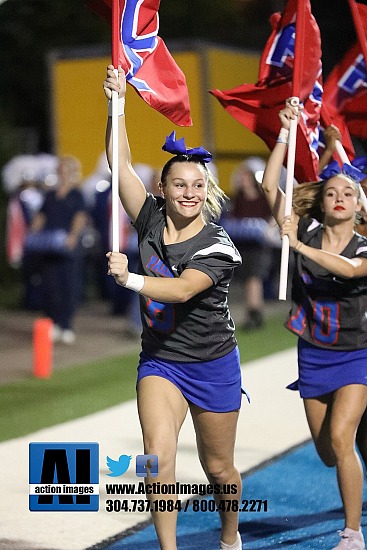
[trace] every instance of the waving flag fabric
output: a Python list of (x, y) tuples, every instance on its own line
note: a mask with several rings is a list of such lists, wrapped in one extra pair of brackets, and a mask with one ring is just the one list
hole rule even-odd
[[(276, 13), (271, 18), (272, 32), (261, 56), (258, 82), (254, 85), (248, 83), (227, 91), (211, 90), (212, 93), (235, 119), (255, 133), (272, 149), (275, 145), (279, 130), (279, 112), (284, 106), (285, 100), (292, 95), (292, 82), (294, 63), (295, 27), (297, 1), (289, 0), (283, 15)], [(322, 97), (321, 43), (319, 28), (311, 13), (310, 2), (306, 0), (306, 11), (304, 35), (303, 67), (300, 85), (300, 100), (303, 105), (302, 116), (297, 129), (297, 150), (295, 166), (295, 176), (298, 181), (313, 181), (317, 179), (318, 169), (319, 122)]]
[[(357, 36), (357, 41), (334, 68), (329, 75), (325, 83), (324, 101), (333, 123), (341, 130), (340, 125), (345, 124), (352, 135), (367, 140), (367, 72), (366, 68), (367, 52), (367, 3), (354, 0), (348, 0), (352, 14)], [(339, 123), (332, 119), (339, 116)]]
[(359, 44), (365, 60), (367, 61), (367, 9), (366, 0), (348, 0), (352, 15), (356, 32), (358, 39)]
[[(119, 7), (119, 35), (118, 62), (125, 71), (127, 82), (132, 85), (140, 96), (152, 107), (179, 126), (191, 126), (190, 109), (188, 91), (184, 74), (173, 59), (164, 42), (158, 35), (159, 21), (158, 11), (161, 0), (117, 0)], [(87, 6), (110, 23), (111, 19), (112, 0), (87, 0)]]
[[(269, 84), (277, 82), (292, 82), (293, 70), (295, 63), (294, 55), (296, 20), (297, 10), (297, 0), (289, 0), (282, 14), (276, 13), (271, 16), (270, 21), (272, 28), (272, 32), (266, 44), (261, 57), (259, 73), (259, 84)], [(303, 29), (303, 41), (304, 46), (303, 59), (303, 67), (300, 85), (300, 98), (305, 99), (311, 92), (319, 73), (321, 54), (321, 42), (319, 28), (312, 14), (309, 0), (305, 0), (306, 7), (305, 21), (305, 25)]]
[(351, 47), (343, 58), (333, 69), (329, 75), (325, 83), (324, 100), (331, 117), (336, 113), (342, 116), (351, 134), (363, 139), (367, 139), (367, 76), (366, 63), (361, 50), (360, 44), (358, 43)]

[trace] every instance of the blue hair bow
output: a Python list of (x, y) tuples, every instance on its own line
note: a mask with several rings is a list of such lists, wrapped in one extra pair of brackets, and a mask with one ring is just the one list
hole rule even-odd
[(354, 159), (351, 162), (352, 165), (360, 170), (365, 173), (366, 173), (367, 169), (367, 156), (359, 156)]
[(343, 174), (347, 176), (355, 182), (359, 183), (364, 180), (367, 176), (357, 168), (349, 164), (344, 163), (340, 169), (338, 161), (334, 160), (321, 172), (319, 176), (321, 180), (325, 180), (338, 175)]
[(210, 162), (212, 159), (212, 154), (201, 146), (197, 148), (186, 148), (186, 146), (183, 138), (176, 140), (176, 134), (174, 130), (170, 135), (166, 137), (165, 143), (162, 147), (162, 150), (170, 153), (176, 155), (182, 155), (195, 156), (200, 157), (203, 162), (206, 163)]

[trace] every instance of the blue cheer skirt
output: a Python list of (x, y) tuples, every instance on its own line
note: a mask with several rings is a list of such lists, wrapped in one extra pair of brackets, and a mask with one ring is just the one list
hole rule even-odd
[(286, 387), (292, 390), (299, 390), (300, 394), (302, 398), (314, 398), (334, 391), (344, 386), (352, 384), (358, 384), (367, 385), (367, 348), (347, 351), (338, 351), (317, 347), (301, 338), (298, 338), (298, 357), (299, 379), (295, 382)]
[(238, 346), (233, 351), (220, 358), (205, 362), (174, 362), (149, 355), (142, 351), (140, 357), (137, 383), (143, 378), (149, 376), (157, 376), (167, 379), (177, 387), (188, 401), (208, 411), (215, 412), (228, 412), (240, 409), (242, 393), (246, 393), (241, 387), (241, 379), (240, 360)]

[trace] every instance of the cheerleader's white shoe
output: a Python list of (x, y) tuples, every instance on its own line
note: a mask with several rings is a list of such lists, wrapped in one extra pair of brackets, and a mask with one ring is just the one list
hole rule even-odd
[(229, 545), (225, 543), (222, 541), (220, 541), (220, 550), (242, 550), (242, 542), (241, 537), (239, 532), (237, 532), (237, 539), (235, 543), (231, 545)]
[(331, 550), (365, 550), (364, 538), (361, 530), (357, 531), (353, 530), (349, 528), (346, 528), (342, 531), (337, 532), (341, 538), (340, 543)]

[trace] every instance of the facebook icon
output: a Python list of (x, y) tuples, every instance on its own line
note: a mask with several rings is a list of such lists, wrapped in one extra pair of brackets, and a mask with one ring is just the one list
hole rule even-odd
[(151, 477), (158, 477), (158, 455), (151, 455), (136, 455), (136, 477), (147, 477), (148, 475)]

